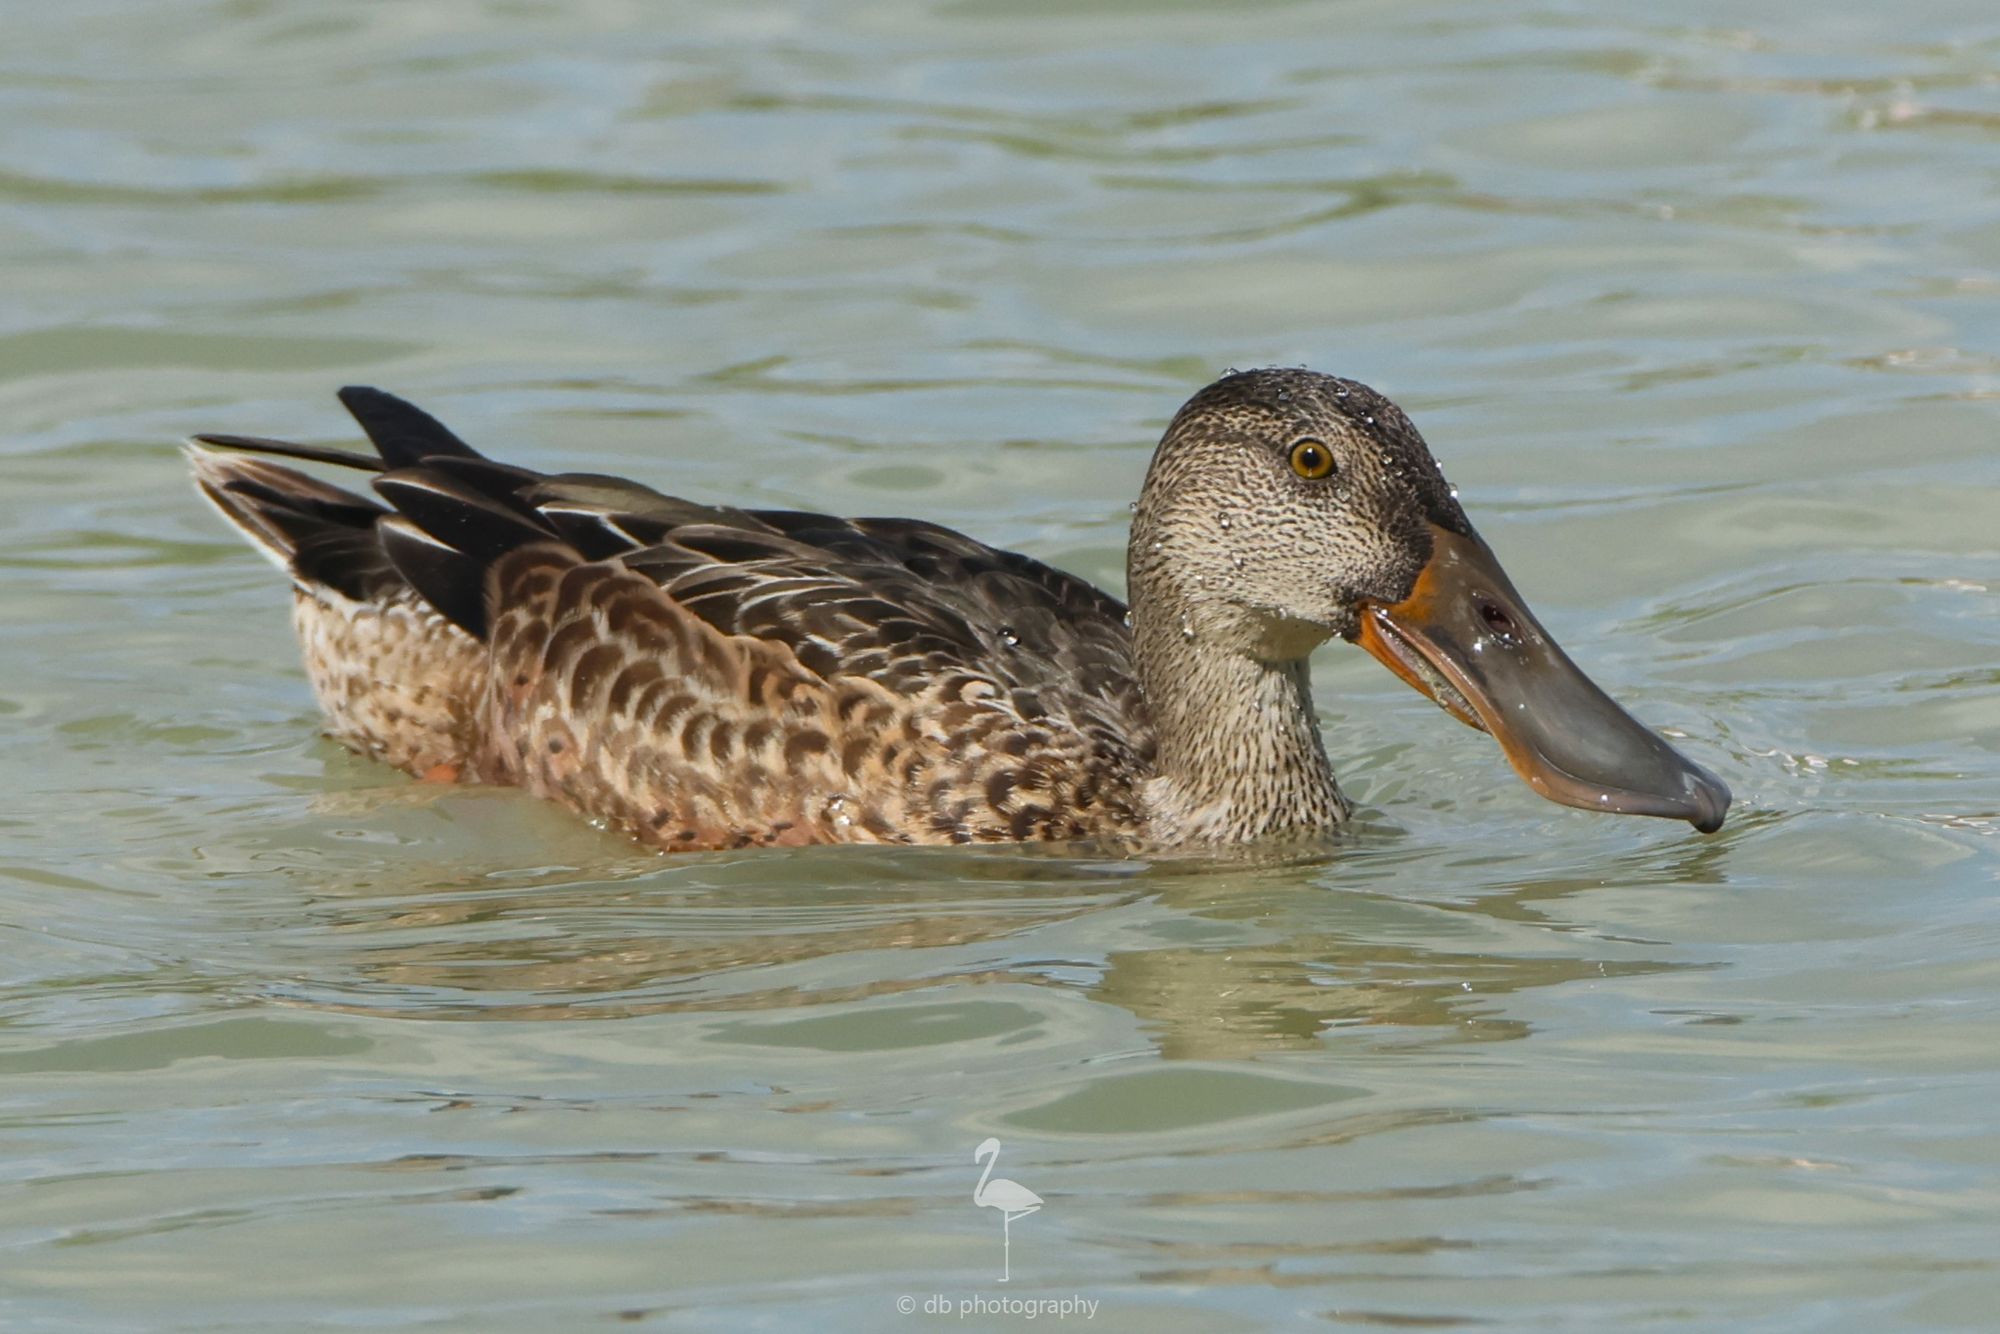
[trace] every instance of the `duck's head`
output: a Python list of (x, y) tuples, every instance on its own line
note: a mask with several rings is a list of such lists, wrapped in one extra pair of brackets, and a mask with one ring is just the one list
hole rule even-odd
[(1401, 678), (1468, 725), (1495, 735), (1519, 776), (1548, 799), (1585, 809), (1686, 819), (1702, 833), (1719, 829), (1730, 800), (1728, 788), (1625, 712), (1578, 669), (1535, 618), (1467, 517), (1416, 428), (1395, 404), (1359, 383), (1301, 370), (1269, 369), (1231, 374), (1197, 393), (1175, 416), (1153, 458), (1135, 516), (1130, 556), (1131, 595), (1141, 634), (1174, 634), (1276, 663), (1300, 659), (1332, 635), (1360, 644)]

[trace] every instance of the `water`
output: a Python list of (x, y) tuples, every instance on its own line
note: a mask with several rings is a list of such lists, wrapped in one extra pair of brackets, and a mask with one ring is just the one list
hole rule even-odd
[[(1087, 1297), (1091, 1328), (1424, 1327), (1723, 1330), (1991, 1328), (2000, 1219), (2000, 690), (2000, 277), (2000, 30), (1987, 3), (1613, 6), (1031, 4), (631, 6), (606, 0), (369, 6), (107, 1), (10, 9), (0, 65), (0, 532), (5, 804), (0, 819), (0, 1322), (8, 1329), (1019, 1327), (1020, 1316), (957, 1319), (971, 1297)], [(276, 576), (194, 501), (172, 444), (196, 429), (351, 438), (330, 391), (352, 381), (406, 392), (494, 451), (549, 467), (623, 471), (702, 498), (932, 517), (1115, 585), (1130, 502), (1154, 438), (1183, 397), (1227, 366), (1301, 362), (1375, 383), (1411, 410), (1528, 599), (1599, 680), (1737, 790), (1725, 832), (1573, 813), (1536, 800), (1494, 751), (1350, 649), (1316, 665), (1327, 739), (1365, 824), (1335, 861), (1144, 863), (1011, 850), (819, 850), (661, 859), (513, 794), (416, 786), (318, 740)], [(1045, 1208), (1010, 1224), (1011, 1284), (971, 1154), (985, 1136)]]

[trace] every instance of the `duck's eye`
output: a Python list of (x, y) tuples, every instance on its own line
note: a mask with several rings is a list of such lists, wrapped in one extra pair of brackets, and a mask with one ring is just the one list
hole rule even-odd
[(1294, 442), (1288, 459), (1293, 470), (1299, 477), (1309, 480), (1322, 480), (1334, 472), (1334, 460), (1329, 448), (1319, 440), (1307, 438)]

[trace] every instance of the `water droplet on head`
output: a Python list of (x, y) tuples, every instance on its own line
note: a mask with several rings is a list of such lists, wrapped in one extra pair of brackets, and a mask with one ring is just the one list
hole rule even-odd
[(1163, 541), (1155, 540), (1151, 545), (1151, 551), (1158, 552), (1163, 549)]
[(1124, 613), (1123, 620), (1124, 626), (1128, 629), (1132, 627), (1134, 622), (1132, 613), (1129, 609)]
[(1184, 612), (1180, 619), (1180, 628), (1184, 640), (1191, 642), (1195, 639), (1195, 631), (1190, 617)]
[(1005, 644), (1010, 647), (1018, 646), (1020, 642), (1020, 637), (1011, 626), (1003, 625), (999, 630), (1000, 637)]
[(1220, 528), (1226, 531), (1231, 528), (1231, 519), (1226, 515), (1222, 515), (1217, 517), (1217, 522)]
[(1139, 502), (1136, 500), (1128, 503), (1128, 511), (1135, 514), (1137, 513), (1139, 506)]

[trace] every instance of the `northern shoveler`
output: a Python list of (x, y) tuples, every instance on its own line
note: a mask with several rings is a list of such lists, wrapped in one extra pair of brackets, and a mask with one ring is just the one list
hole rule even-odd
[[(1174, 417), (1155, 453), (1134, 512), (1128, 555), (1130, 608), (1079, 578), (928, 522), (709, 506), (600, 474), (546, 474), (485, 458), (417, 407), (370, 387), (340, 391), (377, 455), (233, 435), (200, 435), (189, 452), (201, 492), (291, 577), (306, 667), (335, 739), (421, 777), (518, 785), (669, 850), (829, 842), (939, 843), (1092, 838), (1156, 845), (1324, 834), (1349, 817), (1315, 722), (1307, 657), (1333, 636), (1356, 642), (1462, 722), (1494, 734), (1519, 776), (1546, 798), (1587, 809), (1679, 818), (1708, 833), (1723, 823), (1729, 790), (1623, 711), (1581, 673), (1538, 623), (1470, 523), (1416, 428), (1394, 404), (1360, 383), (1295, 369), (1232, 373), (1197, 393)], [(369, 472), (380, 504), (254, 455), (339, 465)]]

